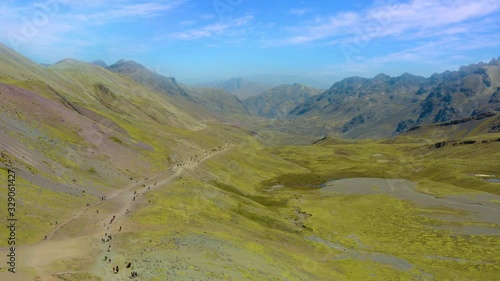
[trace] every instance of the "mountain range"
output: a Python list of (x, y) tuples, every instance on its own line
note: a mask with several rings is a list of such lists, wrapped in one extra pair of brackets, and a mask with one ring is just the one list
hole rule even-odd
[(422, 124), (430, 124), (465, 118), (488, 112), (498, 113), (500, 109), (500, 59), (494, 59), (487, 63), (479, 63), (461, 67), (459, 70), (437, 73), (427, 78), (406, 73), (395, 78), (381, 73), (373, 78), (350, 77), (334, 83), (328, 90), (324, 91), (299, 84), (285, 85), (271, 87), (241, 78), (236, 78), (223, 82), (194, 86), (178, 84), (175, 78), (162, 76), (133, 61), (121, 60), (109, 67), (102, 61), (92, 62), (120, 75), (124, 75), (145, 86), (168, 95), (185, 99), (203, 106), (220, 119), (233, 123), (244, 123), (257, 130), (261, 129), (251, 116), (282, 120), (273, 123), (274, 130), (301, 135), (318, 136), (333, 135), (338, 137), (357, 138), (380, 138), (392, 136), (402, 133)]
[[(221, 84), (212, 86), (237, 94), (237, 89), (245, 89), (246, 93), (252, 92), (252, 96), (244, 98), (240, 97), (249, 115), (281, 120), (273, 122), (273, 130), (302, 135), (317, 136), (332, 135), (345, 138), (383, 138), (403, 133), (418, 125), (446, 122), (457, 119), (462, 119), (488, 112), (497, 114), (500, 110), (499, 100), (500, 78), (500, 68), (499, 59), (493, 59), (488, 63), (479, 63), (461, 67), (459, 70), (437, 73), (427, 78), (406, 73), (396, 77), (380, 74), (372, 78), (352, 77), (336, 82), (328, 90), (323, 91), (298, 84), (279, 86), (267, 89), (241, 79), (233, 79)], [(253, 128), (258, 130), (260, 126), (253, 124)]]
[(378, 138), (392, 136), (406, 131), (417, 125), (424, 124), (430, 124), (464, 118), (486, 112), (499, 112), (498, 94), (500, 83), (500, 66), (498, 58), (488, 63), (480, 63), (462, 67), (457, 71), (449, 71), (426, 78), (406, 73), (397, 77), (390, 77), (384, 74), (380, 74), (371, 79), (356, 77), (347, 78), (334, 84), (330, 89), (320, 95), (310, 98), (289, 112), (288, 117), (295, 124), (304, 124), (300, 130), (304, 133), (317, 134), (332, 134), (343, 137), (356, 138)]

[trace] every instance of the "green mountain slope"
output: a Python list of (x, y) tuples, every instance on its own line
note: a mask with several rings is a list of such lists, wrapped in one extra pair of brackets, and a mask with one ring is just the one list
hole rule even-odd
[(481, 113), (477, 115), (461, 119), (457, 119), (446, 122), (431, 124), (421, 125), (410, 128), (404, 135), (409, 136), (425, 137), (435, 139), (443, 139), (447, 140), (460, 139), (500, 132), (500, 114), (496, 113), (488, 112), (486, 113)]
[[(196, 152), (200, 153), (223, 143), (221, 135), (224, 131), (217, 122), (207, 130), (206, 120), (212, 120), (211, 115), (190, 102), (181, 102), (164, 94), (152, 90), (100, 67), (69, 59), (64, 60), (47, 68), (43, 68), (3, 46), (0, 58), (1, 96), (3, 100), (1, 115), (2, 141), (0, 148), (2, 155), (2, 166), (15, 168), (30, 186), (43, 186), (45, 197), (22, 206), (36, 210), (48, 201), (57, 206), (50, 197), (76, 202), (100, 197), (121, 188), (135, 178), (156, 174), (167, 167), (192, 156)], [(48, 209), (39, 213), (42, 218), (32, 226), (38, 229), (35, 234), (28, 230), (24, 243), (39, 239), (50, 226), (46, 221), (59, 214), (61, 220), (68, 216), (63, 210), (53, 213)]]

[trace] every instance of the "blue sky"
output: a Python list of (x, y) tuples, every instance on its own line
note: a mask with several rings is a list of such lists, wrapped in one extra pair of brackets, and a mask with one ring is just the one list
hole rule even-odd
[(405, 72), (426, 76), (449, 69), (456, 69), (461, 65), (490, 60), (500, 56), (500, 0), (409, 0), (405, 1), (389, 0), (374, 1), (278, 0), (274, 1), (240, 0), (175, 0), (153, 1), (125, 0), (55, 0), (23, 1), (3, 0), (0, 4), (0, 41), (37, 62), (52, 63), (67, 57), (88, 61), (102, 59), (111, 64), (122, 58), (134, 60), (162, 74), (175, 77), (182, 82), (189, 83), (260, 74), (269, 75), (289, 75), (316, 80), (325, 87), (342, 78), (355, 75), (370, 78), (381, 72), (391, 75), (399, 75)]

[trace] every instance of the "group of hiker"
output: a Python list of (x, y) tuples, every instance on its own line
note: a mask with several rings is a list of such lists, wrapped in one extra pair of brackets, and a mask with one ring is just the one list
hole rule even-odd
[[(112, 270), (114, 274), (118, 274), (119, 272), (119, 266), (117, 265), (115, 266), (113, 266)], [(136, 278), (138, 275), (137, 271), (131, 271), (131, 278)], [(128, 262), (126, 266), (127, 269), (131, 268), (132, 264), (131, 262)], [(106, 257), (107, 259), (107, 256)]]
[(101, 238), (101, 241), (103, 244), (111, 241), (112, 239), (112, 238), (111, 234), (108, 234), (106, 232), (103, 238)]
[[(108, 232), (107, 231), (101, 239), (102, 244), (109, 243), (107, 250), (108, 253), (112, 252), (111, 251), (111, 245), (112, 237), (111, 233)], [(134, 271), (132, 267), (132, 263), (130, 262), (126, 262), (124, 267), (131, 270), (130, 274), (130, 278), (134, 278), (138, 277), (138, 275), (137, 271)], [(116, 265), (112, 267), (112, 272), (117, 275), (120, 271), (120, 269), (119, 265)], [(105, 263), (106, 262), (111, 263), (111, 259), (107, 254), (104, 258)], [(115, 219), (116, 219), (116, 215), (113, 215), (109, 224), (112, 224)], [(118, 231), (122, 231), (122, 226), (119, 226)], [(106, 227), (106, 223), (104, 223), (104, 227)], [(109, 230), (109, 226), (107, 226), (108, 231)], [(128, 210), (127, 208), (127, 212), (128, 214)]]
[[(112, 270), (114, 274), (118, 274), (119, 272), (119, 266), (117, 265), (115, 266), (113, 266)], [(131, 271), (131, 278), (136, 278), (138, 275), (137, 271)], [(126, 267), (127, 268), (131, 268), (131, 263), (129, 262)]]

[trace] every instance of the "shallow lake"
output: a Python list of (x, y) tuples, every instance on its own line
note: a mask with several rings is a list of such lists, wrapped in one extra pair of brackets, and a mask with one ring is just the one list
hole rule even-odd
[(412, 202), (418, 206), (427, 207), (444, 207), (467, 212), (467, 217), (447, 218), (451, 220), (458, 221), (481, 222), (495, 224), (500, 227), (500, 204), (494, 202), (493, 200), (500, 202), (500, 196), (487, 193), (476, 193), (468, 195), (452, 195), (440, 198), (427, 194), (416, 191), (416, 183), (402, 179), (361, 178), (348, 178), (329, 181), (322, 185), (321, 191), (327, 196), (332, 196), (350, 194), (369, 195), (384, 194), (392, 196), (399, 199)]

